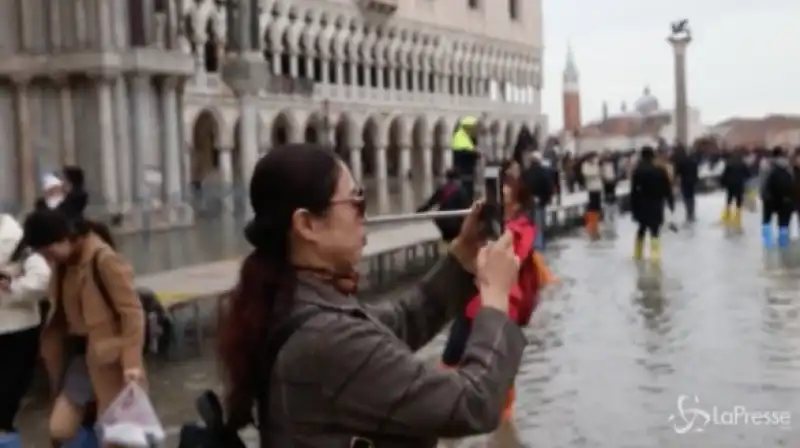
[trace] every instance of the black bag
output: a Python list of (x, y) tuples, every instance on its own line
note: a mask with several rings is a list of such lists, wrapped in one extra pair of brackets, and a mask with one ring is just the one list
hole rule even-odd
[[(223, 408), (217, 395), (212, 390), (207, 390), (196, 400), (195, 405), (201, 419), (201, 423), (187, 423), (182, 426), (180, 434), (179, 448), (246, 448), (245, 444), (239, 437), (237, 432), (226, 425)], [(281, 349), (293, 334), (298, 330), (310, 319), (322, 311), (317, 308), (312, 308), (291, 317), (280, 325), (275, 333), (267, 339), (264, 353), (266, 357), (263, 366), (262, 375), (266, 382), (269, 377), (269, 373), (273, 370), (274, 364)], [(258, 412), (257, 416), (259, 421), (263, 422), (267, 420), (268, 393), (266, 386), (261, 392), (257, 402)]]
[[(169, 314), (152, 290), (139, 287), (136, 291), (143, 309), (145, 321), (145, 334), (144, 353), (166, 354), (173, 338), (174, 325)], [(92, 263), (93, 275), (99, 291), (106, 305), (113, 315), (118, 325), (121, 318), (115, 306), (102, 277), (99, 266), (99, 253), (94, 256)]]

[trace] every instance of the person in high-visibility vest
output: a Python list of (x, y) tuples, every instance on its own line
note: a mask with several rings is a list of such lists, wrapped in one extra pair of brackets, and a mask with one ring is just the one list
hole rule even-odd
[(450, 146), (452, 151), (453, 166), (459, 173), (461, 177), (466, 191), (470, 197), (474, 197), (474, 185), (475, 171), (479, 155), (475, 143), (478, 121), (475, 117), (469, 116), (461, 119), (458, 124), (457, 128), (452, 137)]

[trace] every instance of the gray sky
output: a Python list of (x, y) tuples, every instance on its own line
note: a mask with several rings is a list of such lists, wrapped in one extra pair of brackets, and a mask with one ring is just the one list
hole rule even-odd
[(800, 0), (542, 0), (544, 9), (545, 71), (543, 109), (550, 117), (550, 130), (562, 128), (561, 81), (568, 41), (572, 43), (581, 77), (583, 120), (587, 122), (600, 117), (603, 100), (608, 101), (611, 113), (619, 111), (622, 102), (626, 101), (630, 107), (640, 95), (646, 84), (666, 109), (674, 106), (673, 71), (671, 49), (666, 41), (672, 20), (689, 18), (694, 40), (689, 49), (688, 63), (688, 87), (690, 105), (700, 108), (703, 123), (711, 124), (731, 116), (759, 116), (769, 113), (800, 113)]

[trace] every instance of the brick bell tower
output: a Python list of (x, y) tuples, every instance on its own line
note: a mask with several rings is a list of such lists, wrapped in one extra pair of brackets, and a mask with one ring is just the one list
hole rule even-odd
[(581, 117), (581, 106), (579, 82), (579, 74), (571, 45), (567, 49), (567, 56), (566, 65), (563, 74), (563, 114), (564, 132), (574, 136), (580, 131), (582, 122)]

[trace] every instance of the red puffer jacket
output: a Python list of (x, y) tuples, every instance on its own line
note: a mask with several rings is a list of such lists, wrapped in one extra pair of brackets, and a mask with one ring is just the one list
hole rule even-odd
[[(514, 251), (521, 261), (520, 269), (517, 283), (513, 288), (509, 296), (509, 316), (512, 320), (520, 325), (527, 325), (538, 303), (540, 283), (533, 257), (533, 250), (537, 229), (530, 218), (525, 215), (506, 221), (506, 229), (512, 233)], [(471, 321), (482, 306), (480, 297), (476, 296), (467, 304), (466, 315)]]

